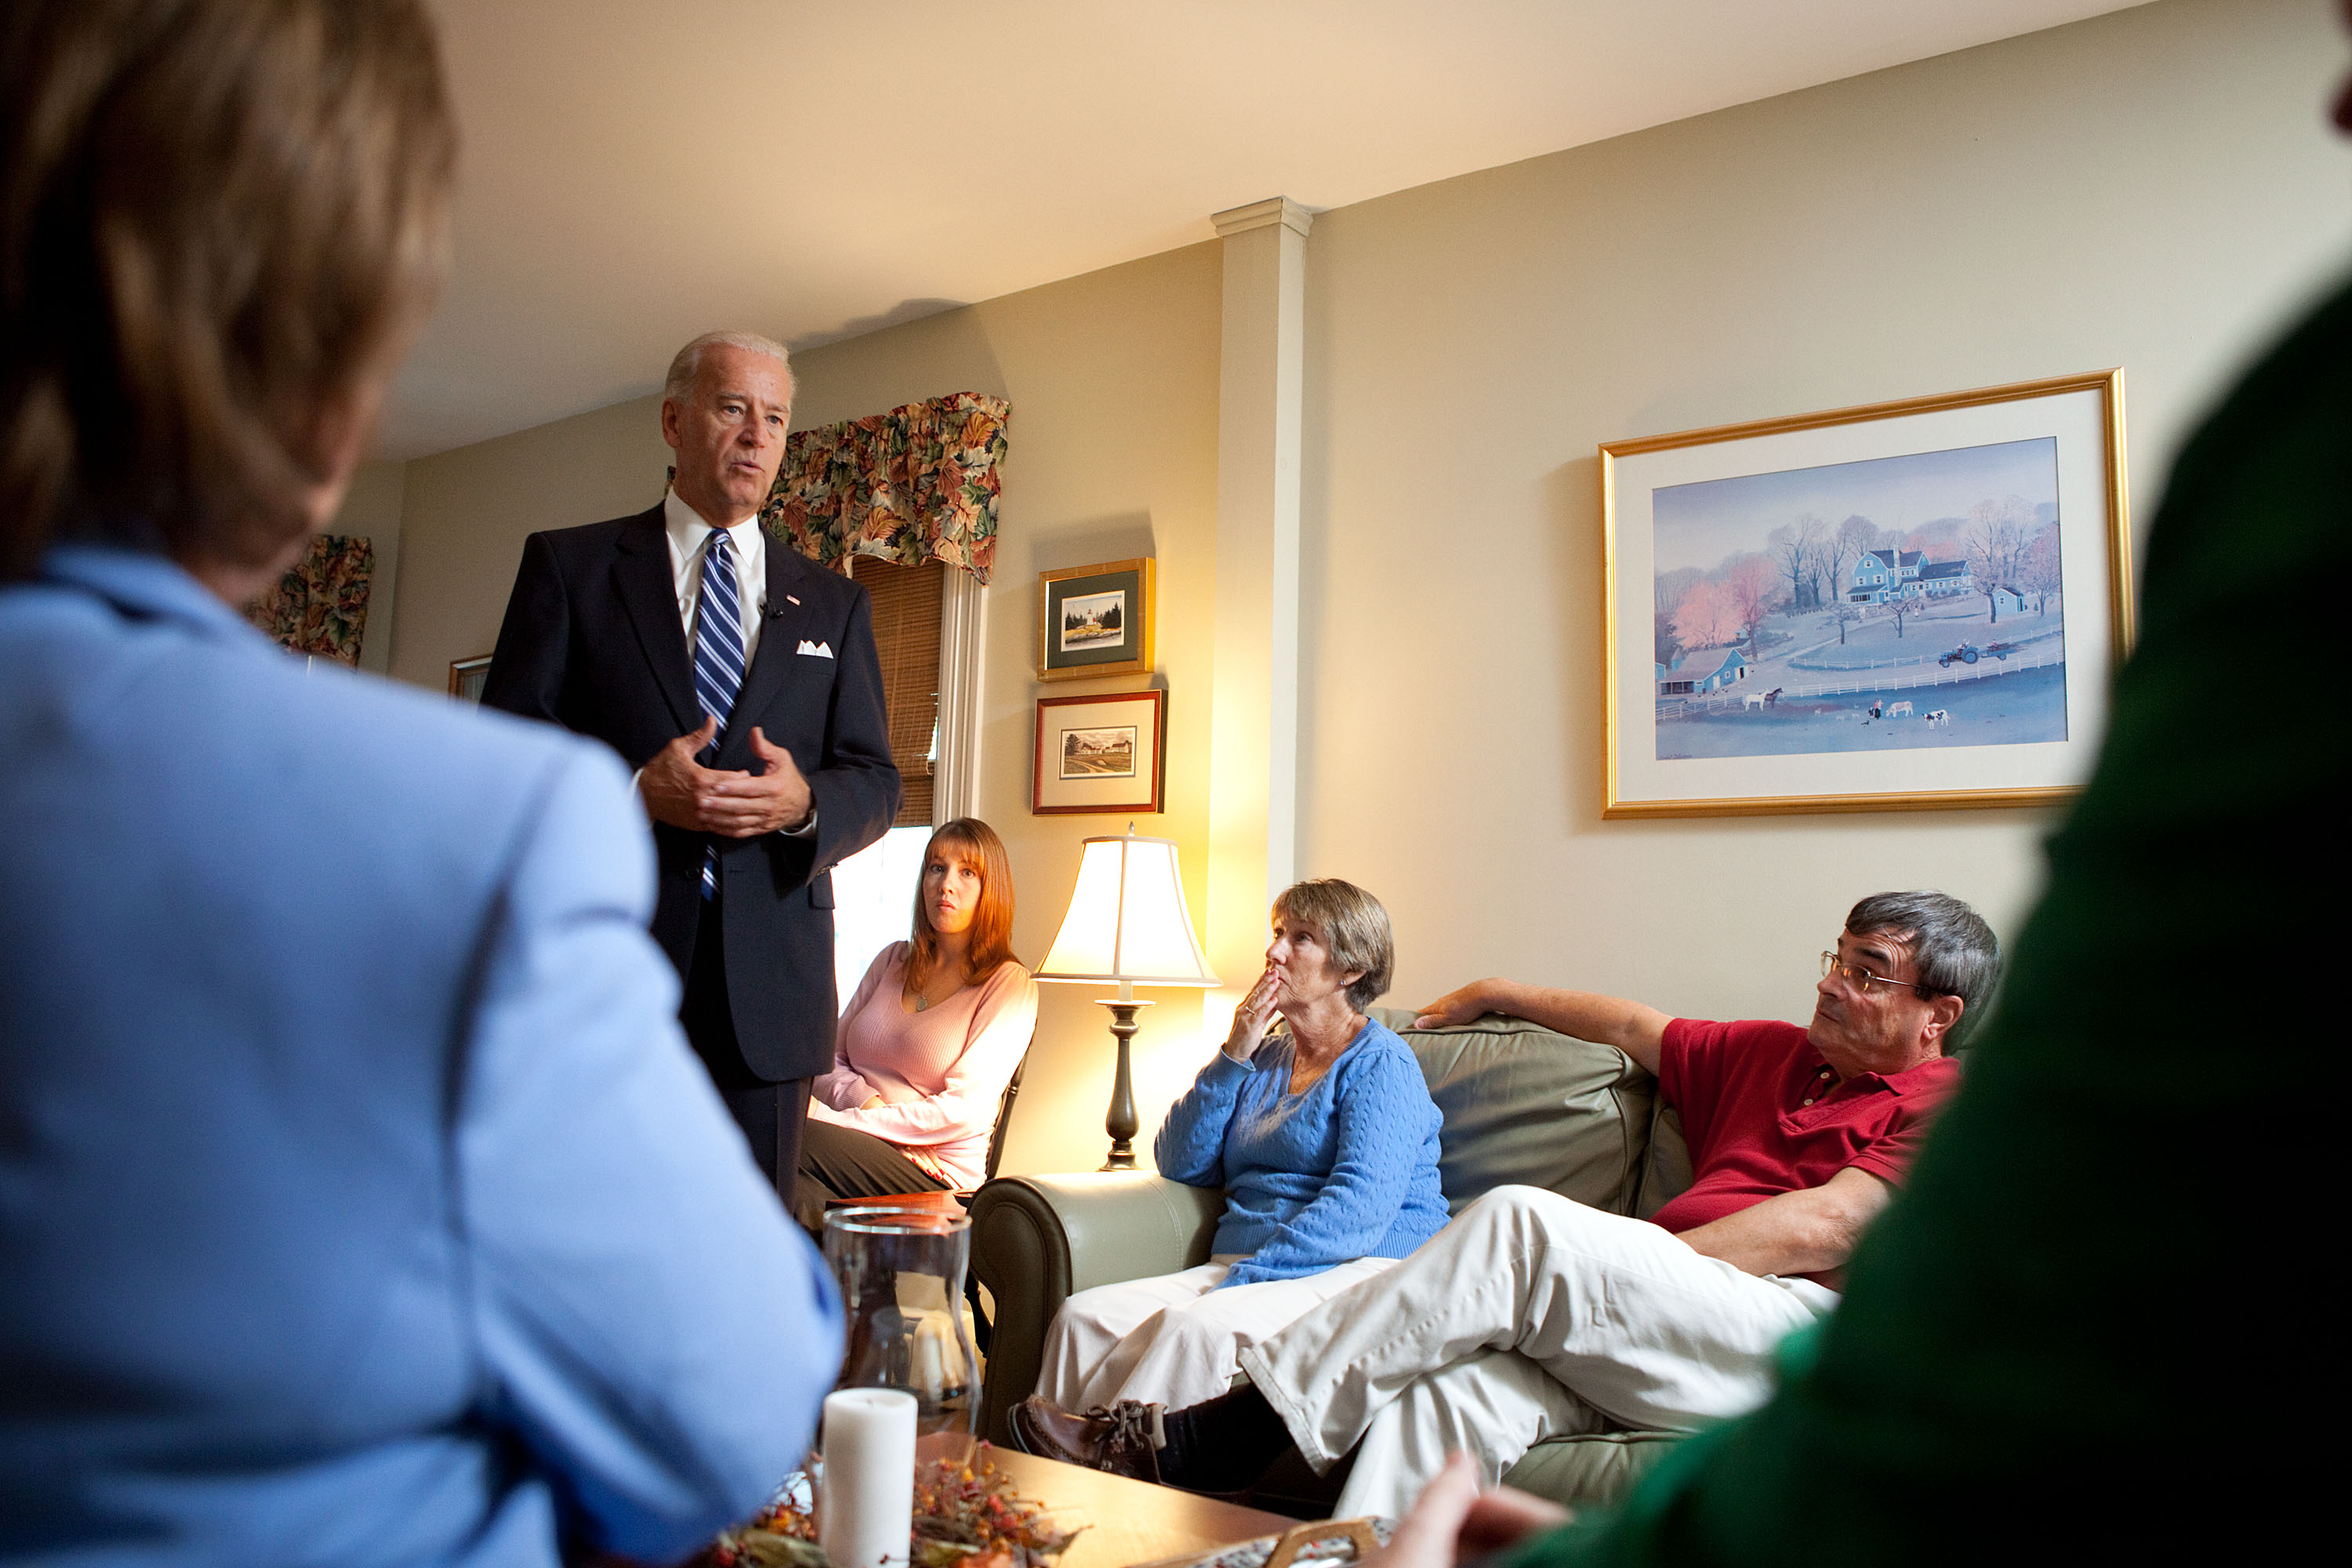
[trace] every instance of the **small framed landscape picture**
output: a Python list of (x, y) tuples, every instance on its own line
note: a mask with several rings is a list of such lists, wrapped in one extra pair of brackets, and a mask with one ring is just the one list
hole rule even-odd
[(2042, 805), (2067, 799), (2087, 777), (2105, 726), (2107, 689), (2132, 635), (2121, 373), (2115, 370), (1601, 445), (1600, 452), (1605, 596), (1605, 817), (1706, 816)]
[(1101, 697), (1045, 698), (1038, 700), (1033, 782), (1033, 814), (1158, 813), (1163, 809), (1166, 693), (1158, 689)]
[(478, 705), (481, 700), (493, 656), (482, 655), (452, 661), (449, 668), (448, 692), (453, 699), (469, 705)]
[(1153, 663), (1152, 624), (1153, 560), (1140, 558), (1041, 574), (1038, 677), (1046, 680), (1150, 673)]

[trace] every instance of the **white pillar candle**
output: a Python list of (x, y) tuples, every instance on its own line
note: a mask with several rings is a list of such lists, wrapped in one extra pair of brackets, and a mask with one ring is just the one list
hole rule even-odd
[(908, 1559), (918, 1405), (914, 1395), (901, 1390), (853, 1387), (828, 1394), (823, 1407), (823, 1475), (820, 1505), (820, 1544), (836, 1568), (907, 1568)]
[(918, 1321), (911, 1349), (911, 1381), (921, 1390), (922, 1397), (934, 1402), (939, 1400), (947, 1381), (943, 1348), (945, 1342), (945, 1324), (943, 1315), (926, 1313)]

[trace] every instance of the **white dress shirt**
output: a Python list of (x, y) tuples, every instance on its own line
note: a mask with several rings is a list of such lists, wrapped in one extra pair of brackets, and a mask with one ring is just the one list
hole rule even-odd
[[(672, 489), (664, 500), (665, 526), (678, 606), (689, 654), (696, 645), (696, 624), (705, 557), (711, 535), (719, 531)], [(765, 560), (766, 540), (755, 512), (727, 527), (735, 560), (745, 672), (749, 671), (760, 643), (767, 601)], [(814, 808), (804, 824), (777, 830), (787, 837), (802, 837), (815, 832), (816, 814)]]
[[(680, 616), (689, 651), (696, 646), (696, 617), (709, 540), (717, 530), (673, 490), (666, 496), (664, 505), (666, 531)], [(766, 601), (765, 536), (753, 513), (728, 526), (740, 598), (740, 619), (746, 672), (757, 650)]]

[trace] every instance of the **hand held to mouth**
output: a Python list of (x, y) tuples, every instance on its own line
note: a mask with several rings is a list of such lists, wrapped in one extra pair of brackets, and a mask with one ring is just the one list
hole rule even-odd
[(1282, 989), (1282, 973), (1270, 963), (1235, 1009), (1230, 1032), (1221, 1049), (1235, 1061), (1247, 1061), (1261, 1042), (1274, 1016)]

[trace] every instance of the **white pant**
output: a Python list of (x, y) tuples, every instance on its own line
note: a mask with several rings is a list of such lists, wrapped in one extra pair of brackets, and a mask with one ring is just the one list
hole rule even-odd
[(1487, 1193), (1402, 1263), (1335, 1297), (1238, 1355), (1244, 1370), (1281, 1415), (1303, 1455), (1321, 1471), (1355, 1446), (1358, 1456), (1337, 1515), (1403, 1514), (1454, 1447), (1471, 1451), (1489, 1485), (1542, 1437), (1622, 1426), (1682, 1429), (1754, 1408), (1769, 1394), (1771, 1352), (1782, 1337), (1833, 1308), (1837, 1294), (1810, 1281), (1757, 1278), (1696, 1251), (1660, 1227), (1590, 1208), (1543, 1190), (1512, 1185)]
[(1357, 1259), (1304, 1278), (1214, 1289), (1229, 1273), (1230, 1263), (1215, 1261), (1177, 1273), (1097, 1287), (1070, 1296), (1048, 1329), (1037, 1391), (1063, 1408), (1080, 1411), (1128, 1397), (1180, 1408), (1227, 1392), (1240, 1371), (1238, 1352), (1277, 1331), (1332, 1295), (1394, 1266), (1395, 1258)]

